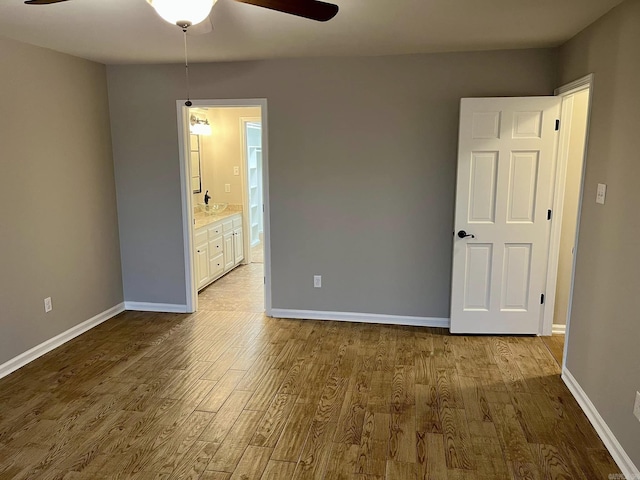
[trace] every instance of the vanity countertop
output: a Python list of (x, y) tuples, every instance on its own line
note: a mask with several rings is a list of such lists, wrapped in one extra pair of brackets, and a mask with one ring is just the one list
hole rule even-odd
[(211, 215), (207, 215), (203, 212), (199, 212), (194, 214), (195, 224), (195, 229), (197, 229), (208, 225), (221, 220), (224, 220), (238, 214), (242, 213), (241, 211), (231, 210), (225, 210), (218, 214)]

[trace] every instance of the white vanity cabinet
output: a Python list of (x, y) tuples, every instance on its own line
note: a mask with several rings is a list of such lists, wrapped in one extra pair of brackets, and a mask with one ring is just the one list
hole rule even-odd
[(237, 213), (212, 222), (196, 229), (194, 238), (195, 246), (195, 261), (196, 275), (199, 291), (240, 264), (244, 257), (243, 248), (242, 213)]

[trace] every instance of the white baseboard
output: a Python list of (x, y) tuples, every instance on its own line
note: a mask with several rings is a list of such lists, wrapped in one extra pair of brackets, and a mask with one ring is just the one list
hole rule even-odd
[(552, 329), (552, 334), (557, 334), (555, 335), (562, 334), (564, 335), (566, 332), (566, 325), (564, 324), (553, 324)]
[(164, 313), (187, 313), (187, 305), (173, 304), (149, 303), (143, 302), (134, 302), (126, 301), (124, 305), (127, 311), (157, 312)]
[(89, 319), (48, 340), (0, 365), (0, 379), (8, 375), (36, 359), (102, 323), (125, 311), (125, 304), (121, 303)]
[(340, 321), (350, 322), (416, 326), (430, 327), (449, 328), (450, 322), (450, 318), (424, 317), (402, 316), (360, 313), (344, 312), (317, 311), (284, 309), (272, 309), (270, 313), (272, 317), (280, 318), (299, 319)]
[(562, 378), (593, 426), (621, 471), (627, 479), (640, 479), (640, 472), (627, 454), (593, 404), (572, 374), (564, 367), (562, 374)]

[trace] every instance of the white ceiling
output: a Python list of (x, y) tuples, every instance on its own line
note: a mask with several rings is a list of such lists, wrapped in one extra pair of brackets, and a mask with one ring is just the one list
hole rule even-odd
[[(229, 0), (219, 0), (212, 12), (214, 28), (209, 34), (189, 37), (190, 59), (196, 62), (294, 57), (401, 54), (452, 51), (546, 47), (560, 45), (623, 0), (336, 0), (341, 9), (337, 17), (327, 23), (320, 23)], [(183, 61), (182, 30), (163, 22), (144, 0), (74, 0), (48, 6), (27, 6), (20, 0), (3, 0), (0, 4), (0, 35), (108, 64), (119, 63), (166, 63)]]

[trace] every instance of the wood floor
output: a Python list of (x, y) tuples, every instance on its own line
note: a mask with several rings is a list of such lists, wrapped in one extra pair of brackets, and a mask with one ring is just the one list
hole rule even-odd
[(559, 377), (559, 367), (540, 338), (448, 336), (446, 330), (329, 322), (270, 319), (255, 311), (261, 301), (261, 264), (241, 268), (201, 294), (201, 310), (195, 315), (126, 313), (98, 327), (0, 381), (0, 479), (101, 479), (105, 478), (233, 480), (344, 479), (355, 480), (568, 479), (605, 479), (619, 470)]
[(549, 350), (553, 358), (555, 359), (559, 366), (562, 366), (563, 360), (564, 347), (565, 339), (565, 335), (561, 334), (554, 334), (554, 335), (542, 338), (542, 340)]

